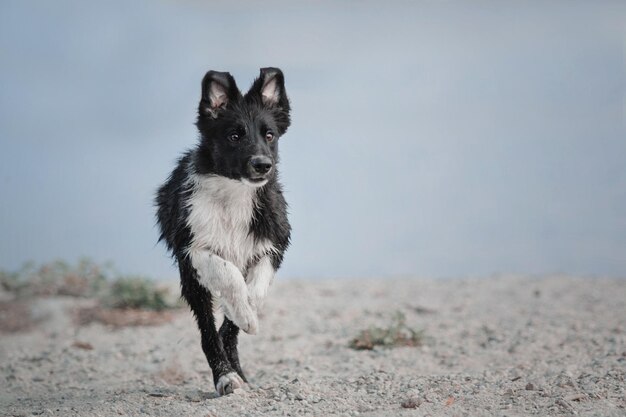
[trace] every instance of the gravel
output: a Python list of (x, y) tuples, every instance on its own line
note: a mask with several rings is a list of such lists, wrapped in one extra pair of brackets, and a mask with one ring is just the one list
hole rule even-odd
[[(72, 311), (86, 301), (65, 297), (38, 299), (31, 306), (44, 319), (21, 331), (0, 334), (0, 415), (17, 416), (46, 415), (71, 416), (305, 416), (437, 416), (492, 415), (503, 416), (552, 415), (626, 416), (626, 280), (556, 276), (543, 279), (507, 276), (481, 279), (449, 280), (406, 279), (396, 280), (278, 281), (273, 288), (260, 323), (260, 335), (240, 337), (240, 358), (251, 384), (227, 397), (216, 397), (209, 368), (201, 351), (198, 332), (188, 311), (178, 311), (171, 322), (155, 326), (112, 328), (99, 324), (79, 325), (72, 321)], [(388, 326), (397, 311), (405, 314), (407, 324), (424, 333), (421, 346), (353, 350), (348, 345), (360, 331), (373, 326)]]

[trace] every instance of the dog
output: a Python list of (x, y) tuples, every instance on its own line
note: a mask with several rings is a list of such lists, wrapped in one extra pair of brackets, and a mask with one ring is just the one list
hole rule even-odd
[(287, 216), (287, 206), (278, 177), (278, 142), (290, 125), (290, 104), (285, 89), (283, 72), (277, 68), (263, 68), (245, 96), (241, 93), (229, 72), (208, 71), (203, 79), (196, 126), (199, 132), (199, 141), (195, 147), (183, 154), (174, 170), (156, 194), (157, 222), (160, 232), (159, 242), (163, 240), (179, 268), (182, 294), (195, 316), (201, 335), (201, 345), (212, 372), (216, 390), (219, 396), (231, 393), (248, 382), (240, 366), (237, 348), (239, 329), (251, 335), (258, 332), (258, 314), (290, 241), (291, 228)]

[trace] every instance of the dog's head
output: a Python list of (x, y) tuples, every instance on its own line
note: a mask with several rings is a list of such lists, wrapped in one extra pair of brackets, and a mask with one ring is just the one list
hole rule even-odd
[(252, 186), (262, 186), (275, 175), (278, 158), (278, 140), (286, 131), (290, 124), (290, 105), (285, 91), (283, 74), (279, 68), (262, 68), (259, 76), (245, 95), (240, 92), (233, 77), (227, 72), (208, 71), (202, 82), (202, 95), (199, 105), (197, 126), (201, 134), (201, 141), (196, 165), (200, 172), (215, 174), (242, 181)]

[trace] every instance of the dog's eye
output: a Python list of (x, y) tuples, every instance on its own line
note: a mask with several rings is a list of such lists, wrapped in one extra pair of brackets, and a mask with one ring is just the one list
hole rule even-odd
[(240, 137), (238, 134), (234, 133), (235, 134), (231, 134), (228, 138), (231, 142), (235, 142), (239, 141)]
[(272, 131), (267, 131), (265, 137), (268, 142), (272, 142), (274, 139), (274, 135)]

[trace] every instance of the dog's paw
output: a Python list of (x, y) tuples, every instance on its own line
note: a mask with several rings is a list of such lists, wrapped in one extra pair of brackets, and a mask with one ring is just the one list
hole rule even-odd
[(258, 315), (262, 309), (265, 299), (267, 292), (267, 290), (260, 289), (256, 286), (251, 286), (253, 287), (249, 287), (249, 292), (248, 301), (250, 305), (257, 314)]
[(259, 324), (258, 323), (258, 317), (254, 308), (247, 302), (227, 308), (229, 319), (243, 331), (249, 334), (253, 335), (257, 333)]
[(216, 390), (219, 396), (226, 395), (233, 393), (235, 389), (242, 388), (244, 385), (244, 383), (240, 376), (235, 372), (230, 372), (221, 376), (220, 376), (216, 385)]

